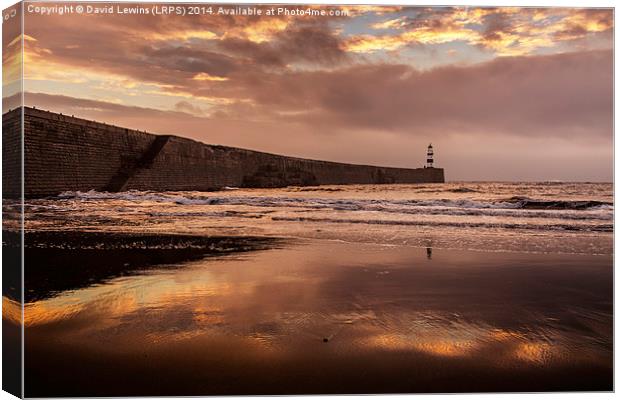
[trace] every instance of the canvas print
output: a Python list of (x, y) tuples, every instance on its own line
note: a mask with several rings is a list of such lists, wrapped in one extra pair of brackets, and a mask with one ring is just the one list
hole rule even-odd
[(23, 1), (3, 10), (3, 236), (3, 389), (19, 397), (55, 397), (612, 391), (613, 387), (613, 8), (255, 4)]

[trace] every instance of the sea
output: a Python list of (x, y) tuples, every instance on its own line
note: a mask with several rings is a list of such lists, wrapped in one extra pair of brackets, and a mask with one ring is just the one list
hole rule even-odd
[(131, 191), (119, 193), (95, 192), (65, 192), (54, 198), (27, 201), (25, 205), (26, 229), (39, 230), (52, 229), (197, 234), (202, 235), (262, 235), (320, 239), (359, 243), (493, 251), (594, 254), (611, 254), (613, 249), (613, 185), (609, 183), (515, 182), (455, 182), (442, 184), (385, 185), (351, 185), (262, 189), (227, 188), (217, 192), (165, 192)]
[[(613, 187), (612, 183), (526, 182), (454, 182), (442, 184), (348, 185), (262, 189), (229, 188), (211, 192), (65, 192), (53, 197), (24, 201), (25, 251), (24, 290), (25, 392), (28, 397), (187, 395), (503, 392), (613, 390)], [(18, 253), (19, 203), (4, 202), (4, 251)], [(3, 300), (3, 329), (18, 339), (21, 314), (20, 293), (9, 289)]]

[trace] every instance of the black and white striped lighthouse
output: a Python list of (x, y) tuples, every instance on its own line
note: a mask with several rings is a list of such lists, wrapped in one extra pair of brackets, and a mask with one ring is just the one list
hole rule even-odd
[(432, 144), (429, 144), (428, 148), (427, 149), (427, 153), (426, 168), (433, 168), (434, 158), (434, 154)]

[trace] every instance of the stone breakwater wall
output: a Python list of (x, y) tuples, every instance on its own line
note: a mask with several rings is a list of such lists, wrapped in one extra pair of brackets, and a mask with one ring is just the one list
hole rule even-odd
[[(290, 157), (237, 148), (205, 144), (190, 139), (169, 135), (156, 135), (45, 111), (24, 107), (24, 193), (26, 198), (50, 196), (66, 191), (115, 191), (138, 190), (167, 191), (206, 191), (227, 187), (272, 187), (338, 184), (368, 184), (444, 182), (443, 168), (409, 169), (347, 164)], [(20, 121), (22, 108), (3, 114), (3, 197), (19, 197), (20, 167)]]

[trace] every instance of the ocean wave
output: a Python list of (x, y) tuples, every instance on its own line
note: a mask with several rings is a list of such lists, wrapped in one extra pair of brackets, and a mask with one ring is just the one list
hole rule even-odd
[(147, 214), (152, 217), (181, 217), (185, 218), (194, 217), (212, 217), (221, 218), (225, 217), (246, 218), (252, 218), (256, 219), (264, 217), (265, 213), (257, 213), (238, 211), (226, 210), (228, 211), (214, 212), (207, 212), (203, 211), (193, 212), (155, 212), (157, 211), (148, 212)]
[[(576, 212), (527, 210), (477, 209), (439, 208), (424, 207), (420, 208), (392, 208), (377, 206), (371, 206), (357, 209), (353, 211), (362, 211), (392, 214), (431, 216), (481, 217), (541, 219), (550, 219), (580, 221), (613, 221), (613, 213), (603, 210), (599, 212)], [(169, 216), (184, 217), (236, 217), (257, 218), (277, 211), (274, 206), (273, 209), (251, 212), (229, 211), (187, 211), (165, 212), (149, 212), (148, 214), (156, 217), (160, 216), (165, 217)], [(297, 212), (302, 213), (314, 211), (341, 211), (331, 207), (307, 206), (300, 205)]]
[(93, 191), (83, 192), (64, 192), (58, 196), (59, 199), (147, 201), (174, 203), (184, 205), (242, 205), (272, 207), (288, 207), (325, 208), (348, 210), (363, 210), (372, 207), (390, 206), (399, 207), (436, 207), (466, 209), (486, 209), (509, 210), (513, 209), (534, 210), (566, 210), (583, 211), (592, 210), (596, 211), (613, 210), (613, 203), (593, 200), (542, 200), (519, 196), (515, 196), (507, 199), (497, 200), (447, 199), (421, 199), (399, 200), (365, 199), (313, 198), (277, 196), (224, 196), (197, 194), (181, 192), (168, 192), (164, 193), (132, 191), (118, 193), (100, 192)]
[(340, 192), (345, 190), (341, 188), (337, 188), (325, 187), (326, 188), (318, 187), (292, 187), (294, 188), (290, 188), (286, 191), (295, 192)]
[[(118, 193), (98, 192), (64, 192), (55, 199), (29, 200), (25, 205), (25, 211), (42, 221), (79, 214), (84, 210), (89, 210), (89, 215), (96, 215), (113, 225), (124, 219), (130, 224), (150, 223), (165, 226), (187, 226), (193, 229), (197, 226), (268, 226), (273, 222), (280, 229), (314, 229), (314, 224), (357, 224), (394, 226), (385, 230), (406, 231), (409, 225), (412, 232), (440, 229), (456, 232), (460, 229), (469, 232), (514, 232), (518, 235), (527, 231), (542, 235), (560, 236), (581, 233), (585, 236), (608, 236), (613, 230), (614, 205), (608, 192), (603, 193), (578, 187), (581, 195), (559, 194), (555, 197), (547, 197), (544, 192), (513, 185), (510, 190), (497, 190), (496, 184), (460, 183), (448, 186), (427, 186), (442, 192), (430, 195), (421, 193), (418, 187), (395, 187), (390, 190), (361, 187), (290, 188), (275, 190), (234, 190), (215, 192), (196, 192), (172, 191), (168, 192), (132, 191)], [(573, 192), (572, 187), (567, 186), (559, 192)], [(360, 228), (365, 225), (347, 226), (345, 230)], [(286, 221), (299, 223), (295, 227)], [(330, 225), (332, 229), (345, 225)]]
[(448, 192), (457, 193), (476, 193), (480, 191), (473, 189), (465, 187), (458, 187), (460, 188), (449, 189), (445, 190)]
[(604, 232), (613, 232), (613, 224), (598, 224), (594, 225), (586, 224), (544, 224), (504, 223), (474, 222), (457, 222), (392, 220), (368, 219), (328, 218), (300, 217), (277, 217), (273, 216), (272, 220), (277, 221), (300, 222), (334, 223), (353, 224), (387, 225), (410, 226), (445, 227), (466, 228), (489, 228), (512, 229), (538, 230), (545, 231), (551, 230), (556, 231)]
[[(404, 200), (320, 198), (312, 198), (281, 196), (238, 196), (206, 195), (200, 192), (168, 192), (164, 193), (131, 191), (118, 193), (89, 191), (91, 192), (66, 192), (60, 195), (59, 199), (87, 201), (115, 200), (119, 201), (170, 203), (186, 206), (243, 206), (274, 210), (279, 209), (288, 209), (363, 212), (371, 212), (410, 215), (423, 215), (509, 218), (544, 219), (579, 221), (593, 220), (604, 221), (613, 221), (613, 204), (600, 201), (589, 201), (540, 200), (523, 197), (513, 197), (499, 201), (487, 200), (452, 199)], [(237, 213), (228, 211), (223, 213), (213, 211), (194, 210), (190, 211), (180, 210), (177, 216), (196, 217), (202, 216), (225, 217), (242, 216)], [(245, 217), (260, 218), (259, 214), (252, 214)], [(81, 207), (73, 203), (73, 207)], [(152, 216), (160, 216), (156, 213)]]
[(518, 205), (518, 208), (527, 209), (543, 209), (566, 210), (585, 210), (597, 208), (597, 209), (606, 208), (611, 208), (614, 203), (590, 200), (575, 201), (573, 200), (569, 201), (563, 200), (543, 200), (533, 199), (522, 196), (515, 196), (506, 200), (506, 202)]

